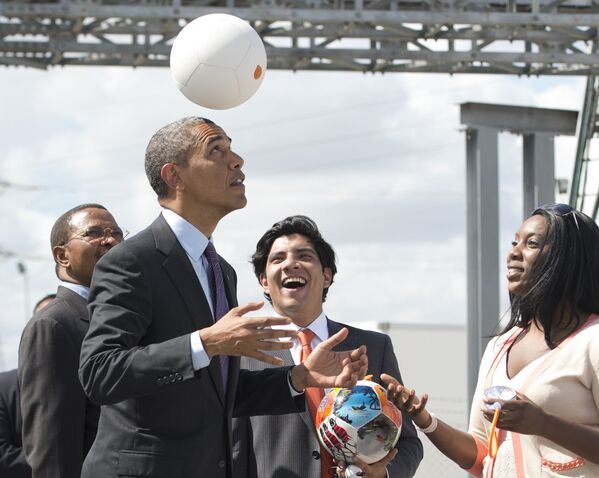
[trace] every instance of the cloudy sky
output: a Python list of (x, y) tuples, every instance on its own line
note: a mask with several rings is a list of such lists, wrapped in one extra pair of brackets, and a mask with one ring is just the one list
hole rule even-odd
[[(240, 303), (261, 298), (261, 292), (247, 262), (259, 237), (271, 224), (291, 214), (305, 214), (314, 218), (338, 254), (339, 271), (325, 307), (330, 317), (344, 322), (466, 323), (465, 140), (459, 121), (459, 103), (472, 101), (579, 110), (583, 100), (584, 78), (519, 78), (507, 76), (457, 76), (422, 74), (365, 75), (356, 73), (268, 72), (260, 91), (244, 105), (228, 111), (208, 111), (189, 102), (176, 90), (167, 69), (82, 68), (72, 67), (40, 71), (17, 68), (0, 68), (0, 184), (11, 183), (11, 187), (0, 186), (0, 283), (0, 371), (16, 366), (19, 336), (36, 300), (56, 288), (48, 236), (54, 220), (69, 207), (86, 202), (102, 202), (114, 215), (121, 226), (134, 233), (145, 227), (160, 211), (143, 172), (144, 149), (151, 135), (160, 127), (183, 116), (202, 115), (217, 121), (232, 136), (234, 149), (244, 157), (249, 206), (224, 218), (215, 235), (216, 248), (238, 269)], [(521, 139), (504, 133), (500, 137), (502, 258), (521, 219)], [(575, 146), (573, 138), (557, 139), (556, 176), (570, 178)], [(26, 267), (26, 275), (18, 273), (19, 261)]]

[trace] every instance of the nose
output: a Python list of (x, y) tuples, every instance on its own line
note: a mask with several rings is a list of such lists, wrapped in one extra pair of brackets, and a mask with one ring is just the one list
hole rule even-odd
[(107, 234), (105, 233), (101, 241), (102, 246), (103, 245), (108, 245), (109, 247), (113, 247), (113, 246), (118, 244), (120, 242), (111, 234)]
[(244, 165), (244, 161), (243, 158), (236, 153), (232, 151), (230, 151), (230, 165), (231, 169), (239, 169)]
[(287, 256), (283, 262), (283, 269), (288, 269), (297, 268), (298, 266), (298, 261), (296, 260), (291, 256)]
[(125, 235), (127, 231), (123, 232), (117, 227), (113, 228), (115, 229), (109, 228), (105, 228), (103, 231), (103, 236), (101, 240), (101, 244), (108, 245), (111, 247), (118, 244), (123, 240)]
[(520, 246), (519, 242), (515, 241), (514, 241), (509, 251), (508, 252), (507, 258), (508, 262), (512, 259), (516, 259), (521, 257), (521, 253)]

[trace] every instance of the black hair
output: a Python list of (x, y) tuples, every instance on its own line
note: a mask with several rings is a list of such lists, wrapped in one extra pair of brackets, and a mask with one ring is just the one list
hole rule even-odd
[[(297, 234), (304, 236), (311, 242), (317, 254), (323, 268), (330, 268), (331, 272), (331, 278), (329, 286), (323, 289), (322, 301), (324, 302), (330, 286), (333, 282), (334, 277), (337, 271), (335, 255), (334, 251), (331, 245), (325, 241), (320, 233), (316, 224), (313, 220), (306, 216), (302, 215), (294, 215), (286, 218), (276, 223), (268, 230), (264, 234), (257, 243), (256, 250), (252, 256), (251, 259), (256, 277), (260, 280), (260, 275), (265, 272), (268, 256), (275, 240), (282, 236), (286, 236)], [(266, 299), (271, 302), (269, 294), (264, 293)]]
[(579, 327), (585, 318), (580, 316), (577, 311), (592, 313), (599, 313), (599, 227), (590, 217), (564, 204), (550, 204), (541, 206), (534, 211), (531, 216), (541, 215), (547, 223), (547, 234), (541, 246), (542, 253), (534, 264), (530, 289), (521, 297), (510, 293), (510, 319), (500, 334), (515, 326), (528, 327), (534, 319), (543, 327), (546, 344), (553, 349), (559, 344), (554, 338), (554, 332), (557, 327), (571, 330)]
[(146, 149), (145, 158), (145, 171), (151, 186), (159, 198), (166, 196), (168, 188), (161, 176), (161, 170), (164, 165), (168, 163), (183, 165), (187, 164), (189, 156), (197, 145), (198, 135), (194, 128), (202, 124), (214, 124), (211, 120), (200, 117), (187, 117), (171, 123), (158, 130), (151, 138)]

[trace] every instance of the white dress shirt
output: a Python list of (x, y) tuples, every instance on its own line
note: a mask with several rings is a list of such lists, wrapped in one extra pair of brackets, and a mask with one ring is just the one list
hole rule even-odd
[(59, 285), (68, 289), (76, 293), (80, 296), (86, 301), (88, 301), (90, 288), (79, 284), (77, 284), (60, 280)]

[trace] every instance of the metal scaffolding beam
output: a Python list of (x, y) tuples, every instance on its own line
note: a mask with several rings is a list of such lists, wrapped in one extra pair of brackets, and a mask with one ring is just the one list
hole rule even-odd
[(171, 42), (183, 26), (195, 18), (208, 13), (227, 12), (249, 21), (266, 43), (270, 69), (381, 72), (486, 73), (528, 75), (599, 75), (599, 55), (594, 47), (598, 40), (599, 3), (595, 0), (548, 1), (544, 0), (467, 2), (452, 0), (443, 3), (429, 0), (104, 0), (0, 0), (0, 64), (42, 68), (57, 65), (167, 66)]

